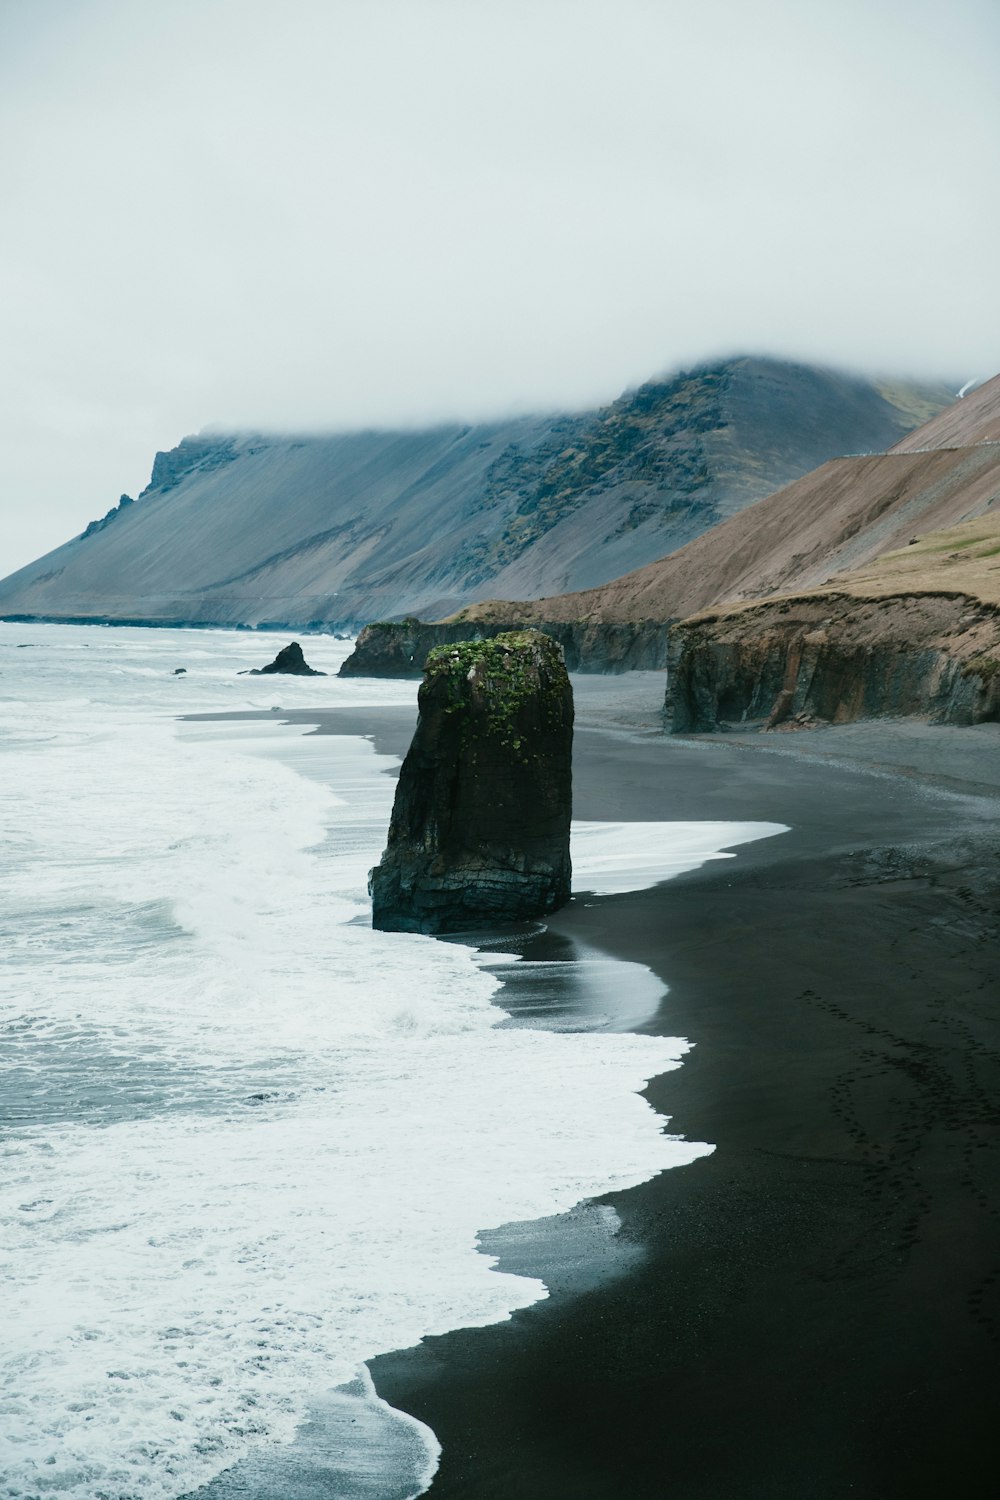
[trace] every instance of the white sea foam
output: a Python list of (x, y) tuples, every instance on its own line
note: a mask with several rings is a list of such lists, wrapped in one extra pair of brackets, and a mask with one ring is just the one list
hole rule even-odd
[[(447, 1329), (496, 1321), (546, 1294), (541, 1281), (501, 1273), (475, 1248), (478, 1230), (550, 1215), (699, 1157), (712, 1148), (671, 1137), (638, 1092), (648, 1078), (677, 1066), (688, 1044), (676, 1038), (510, 1029), (493, 1002), (500, 981), (466, 948), (365, 926), (365, 873), (381, 849), (393, 786), (371, 744), (264, 723), (173, 725), (174, 713), (224, 708), (413, 702), (413, 685), (312, 679), (273, 686), (234, 673), (272, 654), (245, 634), (0, 626), (0, 646), (37, 641), (34, 651), (4, 650), (0, 686), (10, 690), (0, 732), (0, 808), (9, 836), (0, 890), (7, 961), (0, 1005), (8, 1078), (0, 1205), (5, 1287), (0, 1459), (7, 1497), (172, 1499), (200, 1485), (256, 1447), (288, 1439), (324, 1392), (356, 1377), (363, 1360)], [(333, 670), (345, 648), (310, 640), (308, 657)]]
[(708, 861), (732, 858), (733, 847), (788, 831), (786, 825), (770, 822), (705, 822), (574, 822), (572, 832), (573, 886), (575, 892), (605, 895), (634, 891), (697, 868)]

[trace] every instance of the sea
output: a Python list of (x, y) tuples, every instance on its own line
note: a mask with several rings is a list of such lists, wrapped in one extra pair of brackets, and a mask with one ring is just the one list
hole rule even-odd
[[(0, 1181), (0, 1495), (7, 1500), (157, 1500), (238, 1495), (256, 1500), (404, 1500), (428, 1489), (441, 1452), (433, 1432), (379, 1400), (365, 1362), (447, 1330), (496, 1322), (548, 1295), (544, 1278), (506, 1274), (478, 1243), (485, 1230), (553, 1217), (708, 1154), (712, 1144), (680, 1139), (640, 1095), (648, 1080), (683, 1064), (685, 1039), (626, 1031), (670, 1005), (664, 984), (645, 968), (572, 945), (557, 959), (527, 964), (515, 950), (371, 930), (366, 880), (384, 845), (398, 764), (366, 735), (321, 734), (282, 715), (293, 710), (412, 708), (415, 683), (335, 677), (351, 644), (320, 635), (305, 644), (323, 679), (239, 675), (270, 660), (285, 638), (241, 632), (0, 623)], [(583, 900), (645, 886), (777, 830), (776, 824), (589, 824), (574, 826), (575, 888)], [(589, 1217), (589, 1232), (614, 1241), (618, 1217), (604, 1206)], [(252, 711), (258, 718), (186, 719)]]

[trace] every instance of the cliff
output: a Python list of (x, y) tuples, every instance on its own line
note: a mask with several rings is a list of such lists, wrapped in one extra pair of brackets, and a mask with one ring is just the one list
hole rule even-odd
[[(376, 622), (363, 627), (352, 653), (340, 668), (339, 676), (398, 677), (420, 677), (429, 651), (449, 643), (489, 640), (521, 625), (515, 607), (504, 621), (427, 623), (411, 618), (398, 622)], [(669, 623), (654, 621), (617, 623), (554, 622), (534, 621), (531, 627), (559, 642), (568, 671), (607, 673), (663, 668), (666, 663)]]
[(1000, 514), (996, 513), (926, 536), (868, 567), (842, 576), (833, 589), (790, 595), (693, 617), (673, 628), (667, 706), (673, 732), (706, 732), (733, 726), (776, 729), (881, 716), (922, 715), (934, 722), (967, 724), (1000, 719)]
[[(472, 601), (499, 596), (516, 600), (593, 587), (666, 554), (836, 454), (885, 448), (948, 400), (945, 390), (883, 384), (777, 360), (737, 358), (649, 382), (597, 411), (410, 431), (374, 431), (334, 435), (204, 434), (156, 456), (150, 484), (136, 503), (0, 583), (0, 615), (57, 619), (326, 628), (342, 628), (412, 612), (435, 620)], [(547, 621), (584, 620), (587, 610), (548, 613)], [(665, 619), (657, 607), (632, 616)]]
[(492, 641), (440, 647), (431, 653), (419, 694), (419, 722), (400, 773), (386, 850), (369, 880), (376, 928), (437, 933), (541, 916), (569, 900), (571, 872), (569, 849), (573, 707), (571, 690), (560, 650), (550, 639), (535, 632), (502, 634)]

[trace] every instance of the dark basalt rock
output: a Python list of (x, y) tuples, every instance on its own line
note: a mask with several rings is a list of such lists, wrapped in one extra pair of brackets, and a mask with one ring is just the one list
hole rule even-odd
[(572, 693), (561, 649), (551, 638), (534, 631), (519, 631), (480, 641), (442, 646), (430, 652), (419, 694), (419, 722), (400, 774), (386, 850), (370, 877), (374, 926), (379, 929), (440, 933), (541, 916), (569, 900), (571, 880), (569, 841), (571, 809)]
[(300, 643), (294, 641), (279, 652), (273, 662), (260, 669), (251, 669), (246, 675), (265, 675), (276, 674), (324, 676), (328, 674), (307, 665)]
[(1000, 721), (1000, 610), (960, 594), (928, 593), (871, 596), (829, 594), (779, 597), (762, 603), (694, 618), (674, 627), (665, 709), (673, 733), (706, 733), (729, 729), (792, 730), (816, 725), (886, 717), (921, 716), (933, 723), (968, 724)]
[[(367, 624), (358, 636), (353, 653), (341, 666), (339, 676), (420, 677), (429, 651), (439, 645), (465, 641), (491, 639), (508, 632), (527, 628), (527, 621), (513, 617), (504, 621), (460, 620), (432, 623), (409, 617), (401, 621), (381, 621)], [(646, 620), (631, 622), (544, 621), (531, 619), (530, 627), (552, 637), (562, 648), (568, 670), (583, 673), (619, 673), (632, 670), (656, 670), (665, 667), (670, 622)]]
[(135, 504), (134, 499), (126, 494), (122, 494), (117, 505), (113, 507), (101, 518), (91, 521), (81, 535), (81, 540), (87, 538), (104, 529), (114, 520), (124, 513), (127, 509)]
[(172, 450), (156, 452), (154, 458), (150, 483), (144, 494), (154, 491), (166, 492), (177, 487), (186, 477), (195, 473), (209, 473), (237, 459), (236, 444), (231, 436), (211, 437), (187, 436)]

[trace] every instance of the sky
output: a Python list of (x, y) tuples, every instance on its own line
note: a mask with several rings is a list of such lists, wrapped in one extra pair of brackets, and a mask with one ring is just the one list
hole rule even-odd
[(154, 453), (205, 427), (306, 431), (424, 423), (600, 404), (649, 376), (735, 352), (771, 353), (859, 370), (968, 380), (1000, 370), (996, 264), (1000, 225), (1000, 4), (986, 0), (456, 0), (0, 0), (0, 577), (47, 551), (147, 483)]

